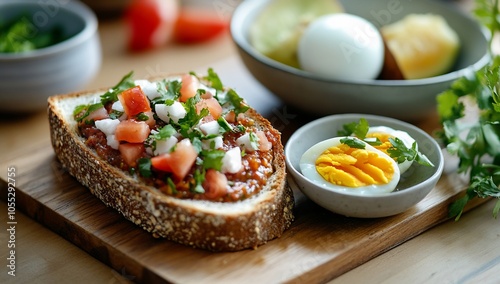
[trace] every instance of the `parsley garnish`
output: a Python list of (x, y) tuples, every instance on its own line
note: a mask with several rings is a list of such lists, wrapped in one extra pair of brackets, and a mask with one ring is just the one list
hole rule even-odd
[(138, 161), (138, 168), (140, 175), (146, 178), (148, 178), (152, 176), (152, 174), (151, 167), (152, 167), (150, 158), (140, 158)]
[(222, 167), (222, 160), (225, 154), (225, 152), (226, 151), (214, 149), (216, 150), (202, 150), (201, 154), (203, 158), (203, 167), (206, 169), (214, 169), (218, 171), (220, 171)]
[(103, 107), (104, 106), (100, 103), (96, 103), (94, 104), (84, 105), (80, 105), (76, 107), (73, 113), (73, 116), (76, 121), (79, 122), (85, 119), (88, 115), (94, 111)]
[(340, 139), (340, 141), (342, 144), (346, 144), (348, 146), (352, 148), (361, 149), (365, 149), (365, 142), (359, 139), (352, 137), (347, 137)]
[(194, 184), (192, 184), (191, 190), (192, 192), (200, 194), (205, 193), (205, 191), (202, 185), (204, 180), (205, 180), (205, 170), (203, 169), (196, 169), (194, 173)]
[[(339, 140), (340, 142), (347, 145), (352, 148), (365, 149), (365, 143), (374, 146), (382, 145), (382, 143), (378, 138), (366, 137), (370, 127), (368, 121), (362, 117), (358, 122), (353, 122), (346, 124), (344, 124), (342, 130), (338, 131), (337, 136), (347, 136)], [(426, 156), (418, 151), (416, 142), (413, 143), (412, 148), (408, 148), (403, 142), (403, 141), (396, 137), (397, 138), (388, 138), (392, 146), (387, 151), (390, 157), (394, 159), (398, 163), (402, 163), (406, 160), (413, 161), (425, 166), (434, 166)], [(352, 135), (355, 137), (348, 137)]]
[(121, 79), (119, 83), (113, 87), (101, 96), (101, 103), (104, 105), (111, 102), (115, 102), (118, 100), (118, 96), (122, 91), (135, 87), (135, 83), (133, 79), (133, 71), (131, 71)]
[[(448, 151), (459, 158), (458, 173), (469, 173), (469, 185), (464, 196), (453, 202), (449, 208), (449, 216), (459, 220), (467, 203), (475, 198), (488, 198), (493, 197), (499, 199), (493, 210), (493, 217), (497, 218), (500, 211), (500, 113), (500, 97), (499, 93), (500, 73), (500, 57), (496, 55), (489, 64), (476, 72), (460, 78), (454, 82), (449, 89), (438, 95), (437, 100), (437, 109), (443, 128), (438, 134)], [(500, 31), (498, 0), (476, 0), (474, 13), (479, 22), (489, 29), (491, 35), (490, 40), (490, 54), (492, 54), (491, 48), (494, 35)], [(465, 118), (466, 124), (462, 121), (468, 108), (479, 110), (476, 117)]]
[(209, 82), (210, 87), (214, 88), (217, 91), (223, 91), (223, 85), (217, 73), (211, 68), (209, 68), (207, 74), (207, 75), (204, 79)]
[(162, 80), (164, 81), (157, 82), (157, 89), (159, 93), (161, 96), (154, 99), (152, 100), (153, 104), (162, 103), (162, 104), (171, 105), (176, 101), (178, 101), (178, 100), (180, 96), (180, 90), (182, 85), (181, 81), (175, 80)]

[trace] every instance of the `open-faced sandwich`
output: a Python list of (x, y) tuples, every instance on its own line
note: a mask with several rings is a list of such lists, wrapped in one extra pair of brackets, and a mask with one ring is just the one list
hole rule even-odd
[(190, 246), (216, 251), (232, 251), (256, 247), (280, 236), (293, 220), (293, 195), (285, 180), (285, 163), (280, 134), (268, 121), (247, 105), (233, 89), (224, 87), (216, 73), (209, 68), (207, 75), (185, 74), (157, 80), (134, 80), (131, 72), (110, 90), (69, 94), (50, 97), (48, 111), (53, 148), (62, 166), (108, 206), (115, 208), (128, 219), (157, 237), (162, 237)]

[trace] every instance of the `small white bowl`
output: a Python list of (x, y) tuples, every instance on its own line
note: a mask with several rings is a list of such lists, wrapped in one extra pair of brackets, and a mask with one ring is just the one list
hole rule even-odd
[[(333, 212), (350, 217), (367, 218), (385, 217), (402, 213), (424, 199), (435, 186), (443, 171), (444, 161), (441, 149), (437, 142), (428, 134), (414, 125), (391, 118), (365, 114), (338, 114), (324, 117), (311, 122), (298, 129), (290, 138), (286, 144), (285, 153), (289, 182), (293, 188), (295, 186), (309, 198), (319, 205)], [(364, 118), (368, 121), (370, 126), (386, 126), (395, 129), (405, 131), (418, 143), (419, 151), (426, 155), (435, 167), (422, 166), (415, 163), (402, 176), (395, 191), (389, 193), (376, 195), (361, 195), (336, 191), (313, 183), (300, 172), (299, 162), (304, 152), (317, 143), (328, 139), (337, 136), (337, 131), (342, 129), (343, 124), (353, 122), (358, 122), (360, 118)]]
[(44, 31), (51, 28), (55, 25), (60, 25), (67, 39), (54, 45), (27, 52), (13, 53), (0, 53), (0, 112), (29, 112), (41, 110), (47, 107), (47, 98), (52, 95), (78, 90), (84, 87), (98, 72), (101, 62), (101, 51), (97, 19), (94, 13), (85, 5), (78, 1), (49, 1), (27, 0), (1, 0), (0, 5), (0, 18), (4, 21), (10, 21), (23, 16), (32, 23), (33, 33)]

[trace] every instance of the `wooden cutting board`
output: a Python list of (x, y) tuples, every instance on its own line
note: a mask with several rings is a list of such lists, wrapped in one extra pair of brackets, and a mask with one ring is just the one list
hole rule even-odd
[[(445, 171), (438, 184), (424, 200), (403, 214), (391, 217), (375, 219), (357, 219), (340, 216), (325, 210), (311, 202), (299, 192), (295, 192), (296, 200), (295, 214), (296, 218), (292, 226), (282, 237), (256, 249), (230, 253), (213, 253), (183, 246), (161, 239), (156, 239), (124, 218), (112, 209), (105, 206), (86, 189), (62, 169), (53, 152), (50, 143), (46, 140), (27, 149), (24, 155), (10, 161), (1, 167), (16, 166), (16, 204), (17, 208), (86, 251), (93, 256), (134, 281), (149, 283), (173, 282), (178, 283), (228, 283), (325, 282), (338, 276), (403, 242), (446, 220), (449, 204), (463, 192), (466, 185), (464, 180), (455, 173), (454, 161), (446, 160)], [(7, 182), (2, 178), (2, 199), (6, 198)], [(468, 210), (487, 200), (477, 200)]]

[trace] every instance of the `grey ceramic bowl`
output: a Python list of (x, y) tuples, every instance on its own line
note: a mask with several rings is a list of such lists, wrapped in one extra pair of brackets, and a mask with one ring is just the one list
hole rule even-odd
[(48, 96), (78, 90), (84, 87), (98, 72), (101, 62), (101, 52), (99, 36), (97, 31), (98, 23), (94, 13), (86, 6), (78, 1), (48, 1), (26, 0), (1, 0), (0, 5), (0, 20), (9, 21), (24, 16), (26, 20), (30, 21), (33, 34), (51, 29), (55, 25), (60, 25), (67, 39), (54, 45), (28, 52), (20, 53), (0, 53), (0, 112), (30, 112), (46, 108)]
[(435, 111), (437, 94), (448, 88), (453, 81), (469, 72), (477, 70), (489, 62), (488, 47), (488, 36), (475, 20), (445, 1), (424, 0), (414, 1), (399, 1), (398, 13), (390, 13), (389, 7), (395, 3), (391, 0), (341, 0), (346, 12), (358, 15), (372, 22), (378, 27), (398, 20), (411, 13), (436, 13), (442, 15), (459, 36), (461, 43), (461, 49), (458, 60), (452, 72), (439, 76), (415, 80), (359, 80), (341, 81), (328, 79), (282, 64), (263, 55), (253, 48), (249, 41), (248, 31), (254, 20), (270, 0), (253, 0), (243, 2), (234, 12), (231, 23), (231, 34), (244, 64), (257, 80), (286, 103), (313, 114), (322, 115), (353, 112), (377, 114), (405, 120), (419, 120)]
[[(341, 114), (327, 116), (311, 122), (298, 129), (290, 138), (285, 146), (285, 154), (289, 181), (291, 185), (295, 186), (314, 202), (333, 212), (350, 217), (369, 218), (386, 217), (404, 212), (422, 200), (434, 188), (442, 173), (444, 164), (443, 154), (437, 142), (425, 132), (411, 124), (394, 119), (380, 116), (364, 114)], [(395, 191), (389, 193), (374, 195), (362, 195), (334, 190), (311, 181), (300, 172), (300, 160), (305, 151), (317, 143), (334, 137), (344, 124), (352, 122), (358, 122), (361, 117), (365, 118), (371, 126), (386, 126), (398, 130), (406, 131), (418, 143), (419, 151), (426, 155), (435, 167), (428, 167), (419, 165), (414, 162), (411, 167), (402, 175)]]

